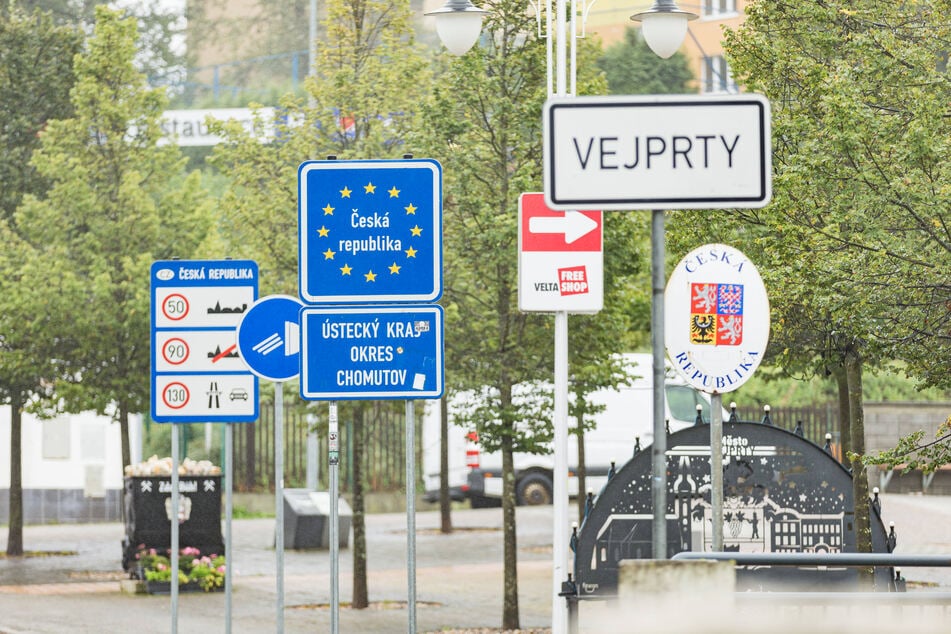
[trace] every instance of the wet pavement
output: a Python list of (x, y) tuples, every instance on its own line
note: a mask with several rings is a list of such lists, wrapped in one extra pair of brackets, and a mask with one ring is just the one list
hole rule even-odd
[[(42, 556), (0, 560), (0, 634), (52, 633), (171, 632), (173, 621), (180, 633), (227, 632), (226, 593), (179, 594), (177, 619), (173, 619), (169, 595), (133, 595), (120, 591), (123, 525), (111, 524), (26, 526), (24, 537), (25, 550), (47, 554)], [(502, 616), (502, 541), (500, 509), (453, 510), (454, 533), (440, 534), (438, 512), (427, 511), (416, 514), (416, 623), (418, 632), (497, 631)], [(339, 550), (340, 632), (404, 632), (408, 631), (406, 513), (367, 515), (369, 610), (352, 610), (347, 606), (352, 595), (352, 548)], [(277, 632), (277, 585), (273, 519), (233, 520), (233, 593), (231, 599), (231, 632)], [(524, 630), (549, 628), (551, 611), (551, 507), (518, 508), (519, 598), (520, 623)], [(330, 551), (287, 551), (284, 560), (284, 627), (286, 632), (325, 632), (330, 630)], [(882, 496), (884, 519), (895, 522), (899, 553), (951, 554), (951, 497), (887, 494)], [(656, 631), (618, 620), (601, 605), (581, 605), (580, 632)], [(903, 569), (911, 591), (951, 591), (951, 568)], [(7, 528), (0, 528), (0, 549), (6, 549)], [(719, 631), (710, 623), (695, 631)], [(749, 631), (734, 624), (731, 631)]]

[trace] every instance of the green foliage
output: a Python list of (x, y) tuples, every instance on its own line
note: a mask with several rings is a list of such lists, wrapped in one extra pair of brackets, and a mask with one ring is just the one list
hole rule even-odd
[[(357, 3), (328, 2), (329, 22), (326, 26), (328, 40), (318, 49), (320, 76), (307, 82), (310, 98), (307, 102), (289, 95), (280, 100), (285, 118), (277, 122), (277, 140), (266, 144), (252, 138), (237, 124), (218, 124), (213, 128), (228, 137), (229, 143), (218, 146), (209, 161), (230, 179), (231, 184), (221, 200), (220, 239), (231, 247), (234, 257), (250, 257), (257, 260), (273, 291), (297, 295), (297, 168), (302, 161), (334, 155), (341, 159), (397, 158), (411, 149), (406, 140), (426, 99), (430, 73), (421, 49), (414, 43), (408, 2), (393, 3), (376, 0)], [(353, 121), (353, 134), (344, 134), (345, 118)]]
[[(167, 101), (160, 92), (146, 89), (144, 78), (134, 67), (136, 25), (134, 19), (121, 19), (118, 13), (99, 6), (95, 33), (75, 63), (76, 82), (70, 95), (75, 116), (50, 122), (41, 138), (41, 147), (33, 154), (33, 166), (52, 185), (43, 196), (27, 195), (14, 217), (24, 240), (32, 249), (30, 265), (37, 271), (30, 283), (39, 288), (52, 289), (68, 283), (80, 290), (67, 311), (69, 323), (47, 336), (65, 342), (59, 358), (69, 369), (69, 381), (57, 376), (56, 393), (69, 411), (89, 409), (112, 414), (126, 428), (125, 414), (146, 409), (149, 395), (149, 267), (156, 258), (191, 257), (208, 233), (210, 206), (197, 173), (184, 174), (184, 160), (176, 146), (158, 146), (160, 117)], [(123, 457), (128, 460), (128, 446), (123, 446)]]
[(911, 374), (930, 385), (951, 386), (948, 328), (951, 316), (947, 308), (951, 252), (947, 153), (951, 127), (946, 114), (951, 88), (943, 65), (951, 36), (945, 16), (948, 2), (924, 0), (907, 5), (878, 0), (793, 3), (767, 0), (749, 5), (747, 20), (737, 32), (727, 34), (726, 47), (733, 70), (748, 89), (767, 94), (773, 109), (774, 203), (764, 211), (740, 212), (711, 223), (711, 231), (736, 237), (735, 244), (760, 264), (773, 304), (773, 350), (775, 362), (807, 372), (834, 369), (848, 349), (860, 348), (873, 367), (883, 358), (905, 361)]
[[(185, 64), (184, 54), (172, 42), (184, 33), (185, 18), (161, 2), (125, 2), (125, 14), (136, 19), (139, 33), (139, 46), (136, 55), (137, 68), (148, 77), (170, 79), (183, 72)], [(77, 33), (90, 32), (94, 27), (96, 6), (109, 4), (107, 0), (16, 0), (0, 4), (0, 16), (9, 16), (17, 12), (42, 12), (57, 25), (74, 29)], [(44, 48), (35, 48), (34, 53), (38, 55), (47, 53)]]
[(604, 72), (607, 79), (609, 92), (616, 95), (647, 94), (676, 94), (688, 92), (688, 85), (695, 79), (690, 70), (686, 56), (680, 52), (665, 60), (658, 57), (648, 47), (639, 28), (630, 26), (625, 29), (624, 38), (608, 47), (597, 61), (598, 67)]
[(0, 20), (0, 122), (0, 183), (0, 218), (10, 219), (25, 194), (40, 195), (46, 188), (49, 182), (40, 176), (30, 162), (33, 151), (40, 145), (40, 134), (49, 119), (69, 116), (72, 108), (68, 97), (73, 83), (73, 56), (81, 49), (82, 32), (74, 28), (55, 26), (49, 14), (36, 13), (29, 15), (14, 8), (5, 10)]

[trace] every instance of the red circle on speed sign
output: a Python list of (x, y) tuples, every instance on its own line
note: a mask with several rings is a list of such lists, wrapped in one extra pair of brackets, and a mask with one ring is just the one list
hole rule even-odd
[(171, 409), (180, 409), (188, 403), (190, 396), (189, 389), (182, 383), (176, 381), (165, 386), (162, 393), (162, 399), (164, 404)]
[(165, 361), (172, 365), (179, 365), (185, 362), (188, 358), (190, 350), (188, 344), (181, 338), (176, 337), (170, 339), (165, 342), (162, 348), (162, 355)]
[(187, 316), (189, 309), (189, 304), (187, 298), (179, 293), (174, 293), (167, 296), (162, 303), (162, 311), (166, 318), (173, 321), (181, 320)]

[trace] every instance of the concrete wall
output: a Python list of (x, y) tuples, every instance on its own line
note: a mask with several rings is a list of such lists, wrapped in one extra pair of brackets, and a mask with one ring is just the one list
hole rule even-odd
[(866, 453), (876, 453), (881, 450), (893, 448), (900, 438), (922, 429), (925, 433), (923, 441), (927, 442), (934, 439), (937, 428), (951, 416), (951, 402), (878, 402), (865, 404)]
[[(917, 431), (925, 431), (922, 443), (935, 440), (937, 428), (951, 416), (951, 402), (877, 402), (865, 404), (865, 419), (866, 453), (872, 455), (895, 446), (900, 438)], [(883, 491), (899, 493), (918, 492), (945, 495), (951, 494), (951, 470), (942, 470), (927, 478), (918, 469), (904, 474), (899, 469), (890, 473), (872, 466), (869, 470), (869, 487), (877, 486)]]

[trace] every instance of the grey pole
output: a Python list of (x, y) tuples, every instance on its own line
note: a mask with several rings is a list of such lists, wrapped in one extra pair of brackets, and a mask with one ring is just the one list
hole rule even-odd
[(415, 427), (414, 400), (408, 399), (405, 407), (406, 427), (406, 500), (407, 508), (407, 562), (408, 596), (407, 602), (408, 616), (408, 630), (409, 634), (415, 634), (417, 630), (416, 619), (416, 539), (415, 508), (416, 485), (415, 456)]
[(284, 528), (283, 483), (284, 472), (283, 455), (284, 451), (283, 430), (283, 383), (279, 381), (274, 383), (274, 437), (275, 459), (275, 506), (276, 518), (275, 527), (276, 573), (276, 610), (277, 626), (276, 631), (280, 634), (284, 632)]
[(329, 482), (330, 523), (329, 530), (330, 565), (331, 621), (331, 634), (339, 634), (339, 544), (338, 507), (339, 485), (338, 479), (339, 461), (339, 430), (337, 404), (334, 400), (329, 403), (328, 426), (328, 460)]
[(171, 450), (172, 456), (171, 493), (169, 514), (171, 534), (170, 541), (171, 590), (170, 594), (171, 610), (171, 634), (177, 634), (179, 586), (178, 578), (179, 554), (179, 506), (180, 502), (179, 489), (179, 476), (178, 472), (180, 459), (179, 454), (179, 432), (177, 424), (173, 423), (171, 431)]
[(722, 395), (715, 391), (711, 396), (711, 414), (710, 439), (711, 459), (710, 463), (711, 471), (711, 497), (713, 526), (712, 535), (713, 539), (712, 550), (716, 552), (723, 552), (723, 476), (722, 453), (722, 430), (723, 426), (722, 411)]
[(653, 507), (652, 530), (653, 559), (665, 559), (667, 555), (666, 517), (667, 497), (666, 454), (666, 434), (664, 398), (665, 376), (664, 292), (665, 288), (665, 243), (664, 210), (652, 210), (651, 251), (652, 302), (651, 307), (651, 336), (653, 359), (653, 428), (652, 461), (652, 495)]
[(225, 430), (225, 502), (225, 614), (226, 634), (231, 634), (232, 628), (232, 596), (233, 588), (232, 574), (234, 559), (234, 552), (232, 534), (233, 502), (233, 443), (234, 423), (225, 423)]

